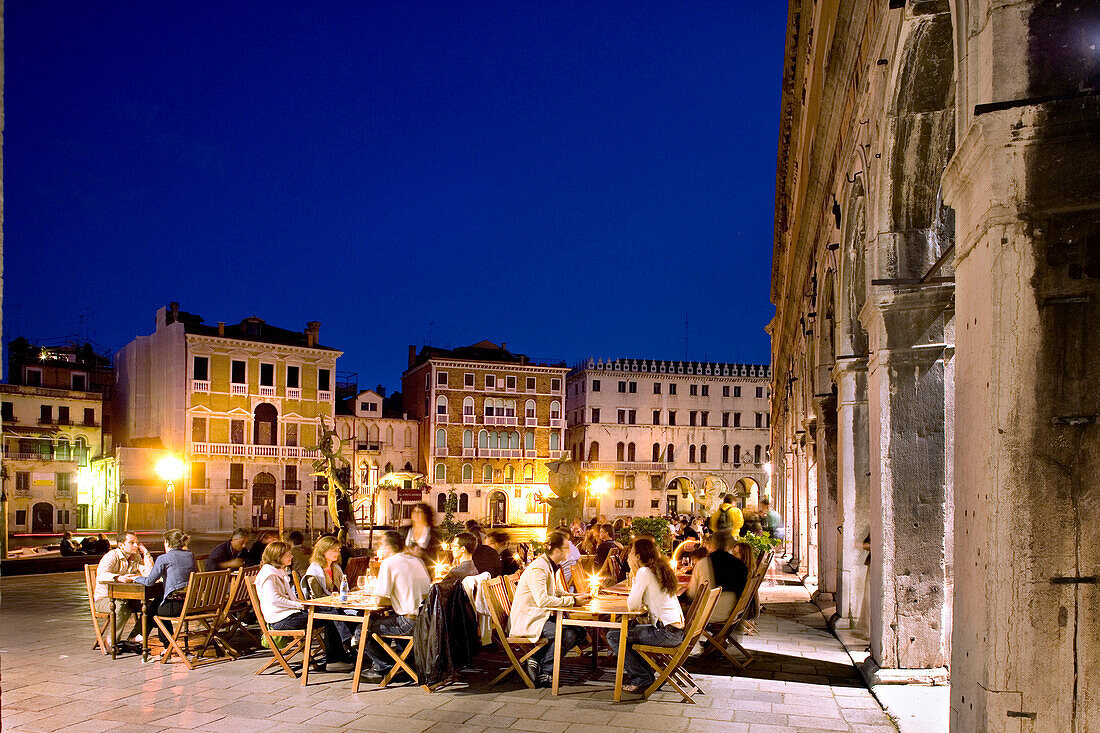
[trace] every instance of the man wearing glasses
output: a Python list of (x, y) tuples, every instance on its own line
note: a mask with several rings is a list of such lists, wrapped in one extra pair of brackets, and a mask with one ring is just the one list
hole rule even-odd
[[(107, 552), (101, 559), (97, 567), (96, 584), (93, 596), (94, 605), (97, 611), (108, 614), (111, 610), (111, 600), (107, 596), (107, 582), (133, 582), (135, 578), (147, 575), (153, 568), (153, 557), (133, 533), (123, 532), (118, 535), (116, 549)], [(136, 600), (114, 600), (117, 622), (116, 620), (115, 639), (107, 640), (109, 652), (111, 645), (117, 645), (126, 622), (134, 613), (140, 613), (141, 603)], [(130, 639), (136, 640), (141, 626), (136, 623), (130, 634)]]

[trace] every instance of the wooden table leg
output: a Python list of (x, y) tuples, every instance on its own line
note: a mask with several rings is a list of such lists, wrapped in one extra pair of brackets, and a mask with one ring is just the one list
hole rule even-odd
[(141, 646), (142, 650), (142, 658), (143, 662), (148, 661), (149, 655), (149, 643), (148, 634), (149, 634), (147, 618), (147, 599), (144, 593), (141, 602), (141, 618), (142, 640)]
[(614, 696), (614, 700), (617, 702), (621, 701), (626, 650), (627, 644), (626, 640), (629, 617), (623, 616), (620, 621), (620, 631), (618, 649)]
[(370, 611), (364, 611), (361, 622), (360, 637), (357, 650), (353, 682), (353, 692), (357, 693), (359, 689), (363, 660), (368, 634), (367, 630), (370, 616)]
[[(555, 625), (555, 634), (553, 664), (552, 695), (558, 695), (560, 671), (561, 659), (561, 651), (563, 624), (563, 614), (559, 611), (555, 611), (556, 618)], [(537, 686), (537, 679), (533, 681)]]
[(109, 642), (111, 646), (111, 655), (113, 660), (117, 659), (116, 629), (117, 617), (116, 607), (117, 601), (109, 596), (110, 605), (110, 633)]
[(302, 686), (306, 686), (308, 682), (308, 678), (312, 645), (312, 635), (314, 616), (314, 606), (310, 605), (308, 611), (308, 616), (305, 636), (303, 653)]

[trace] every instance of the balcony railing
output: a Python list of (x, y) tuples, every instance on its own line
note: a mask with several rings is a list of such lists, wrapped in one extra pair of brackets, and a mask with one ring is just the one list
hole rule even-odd
[(549, 453), (552, 460), (562, 459), (569, 455), (569, 451), (565, 450), (551, 450)]
[(433, 448), (433, 455), (436, 457), (442, 457), (444, 458), (448, 456), (448, 448), (444, 446), (445, 447), (440, 447), (436, 446), (438, 447)]
[(14, 488), (14, 496), (17, 498), (29, 498), (31, 495), (31, 491), (28, 486), (28, 488)]
[(463, 457), (476, 457), (476, 449), (471, 447), (463, 448)]
[(324, 402), (333, 402), (333, 391), (317, 391), (317, 400)]
[(538, 421), (537, 417), (531, 417), (529, 416), (525, 418), (525, 427), (538, 427)]
[(437, 413), (435, 416), (435, 420), (437, 424), (446, 424), (449, 422), (449, 418), (448, 414), (444, 413)]
[(477, 424), (477, 419), (476, 415), (470, 414), (463, 414), (463, 424)]
[(276, 397), (276, 388), (273, 386), (258, 386), (258, 392), (259, 396), (264, 397)]
[(231, 395), (241, 395), (248, 396), (248, 384), (231, 384)]
[(226, 479), (226, 488), (230, 491), (243, 491), (248, 489), (247, 481), (240, 479)]
[(296, 388), (286, 387), (286, 399), (291, 400), (301, 400), (301, 388)]
[(560, 427), (564, 427), (565, 421), (560, 418), (550, 418), (549, 423), (550, 423), (550, 427), (555, 428)]
[(294, 481), (285, 481), (285, 479), (282, 483), (282, 487), (283, 491), (297, 491), (301, 489), (301, 481), (296, 480)]
[(195, 455), (245, 457), (300, 458), (320, 458), (320, 451), (296, 446), (282, 446), (239, 444), (209, 443), (191, 443), (191, 452)]
[(55, 492), (56, 498), (72, 498), (72, 487), (57, 487)]
[(200, 393), (209, 393), (211, 385), (210, 380), (204, 380), (192, 379), (192, 391)]
[(525, 449), (523, 453), (523, 458), (536, 458), (536, 450), (527, 450)]
[(663, 472), (667, 470), (670, 464), (661, 462), (639, 462), (617, 461), (613, 462), (609, 461), (583, 461), (581, 464), (581, 469), (587, 471), (632, 472)]

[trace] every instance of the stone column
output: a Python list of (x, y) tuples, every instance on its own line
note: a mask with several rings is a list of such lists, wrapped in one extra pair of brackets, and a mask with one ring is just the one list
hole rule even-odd
[[(956, 493), (956, 564), (951, 703), (951, 730), (1087, 731), (1100, 729), (1100, 427), (1100, 133), (1100, 97), (1049, 96), (1058, 87), (1032, 86), (1015, 96), (1033, 95), (1033, 102), (975, 117), (945, 175), (945, 193), (958, 214), (956, 271), (958, 302)], [(1012, 8), (1010, 29), (1024, 18), (1031, 42), (995, 43), (1007, 68), (1026, 51), (1033, 73), (1078, 73), (1080, 65), (1048, 65), (1049, 54), (1072, 46), (1073, 29), (1087, 26), (1084, 9), (1095, 5), (1065, 4), (1039, 8)], [(1002, 24), (986, 18), (983, 35), (993, 34)]]
[(834, 368), (833, 377), (838, 388), (837, 409), (837, 439), (836, 460), (838, 544), (837, 555), (836, 625), (841, 628), (855, 628), (860, 618), (866, 572), (863, 542), (869, 531), (869, 487), (867, 389), (867, 359), (846, 359), (838, 362)]
[(817, 600), (830, 602), (834, 600), (838, 585), (838, 529), (839, 525), (837, 483), (837, 433), (836, 396), (828, 394), (814, 397), (816, 462), (817, 504), (818, 509), (817, 534), (818, 555), (817, 570), (818, 581)]
[[(869, 410), (873, 417), (870, 434), (872, 558), (870, 624), (871, 655), (878, 668), (912, 671), (895, 676), (900, 680), (946, 677), (947, 636), (944, 623), (948, 600), (946, 596), (946, 544), (951, 541), (945, 429), (947, 394), (954, 388), (945, 377), (944, 352), (953, 341), (953, 286), (947, 284), (878, 291), (872, 308), (866, 309), (871, 350), (868, 378)], [(885, 681), (894, 676), (886, 673), (878, 678)]]

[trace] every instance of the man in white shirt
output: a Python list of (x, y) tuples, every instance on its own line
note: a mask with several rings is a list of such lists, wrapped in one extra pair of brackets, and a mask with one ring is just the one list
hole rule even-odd
[[(153, 568), (153, 558), (132, 532), (122, 532), (117, 539), (117, 547), (104, 555), (98, 564), (93, 599), (96, 610), (102, 613), (110, 613), (112, 601), (107, 596), (107, 582), (133, 582), (135, 578), (147, 575)], [(135, 613), (139, 613), (141, 606), (140, 601), (132, 600), (115, 600), (116, 620), (115, 639), (107, 641), (108, 645), (117, 644), (127, 620)], [(140, 631), (140, 620), (131, 632), (131, 638), (136, 639)], [(149, 604), (148, 614), (150, 619), (155, 604)], [(155, 628), (150, 620), (148, 627)]]
[[(525, 662), (525, 671), (539, 687), (548, 687), (551, 681), (556, 624), (552, 611), (557, 608), (569, 607), (585, 600), (587, 596), (566, 593), (558, 582), (557, 571), (568, 556), (569, 541), (565, 533), (556, 530), (547, 537), (546, 552), (530, 563), (520, 577), (513, 601), (509, 618), (509, 636), (526, 637), (531, 643), (545, 637), (550, 642)], [(578, 627), (562, 627), (561, 651), (563, 655), (576, 645), (582, 633)]]
[(375, 603), (392, 605), (394, 614), (375, 618), (370, 622), (367, 633), (371, 635), (365, 651), (372, 661), (372, 671), (380, 677), (389, 671), (392, 666), (392, 658), (373, 640), (373, 634), (386, 635), (402, 635), (411, 634), (414, 627), (417, 613), (423, 599), (431, 588), (431, 580), (422, 561), (412, 554), (403, 550), (404, 542), (400, 534), (394, 531), (387, 531), (382, 538), (378, 551), (381, 561), (375, 587)]

